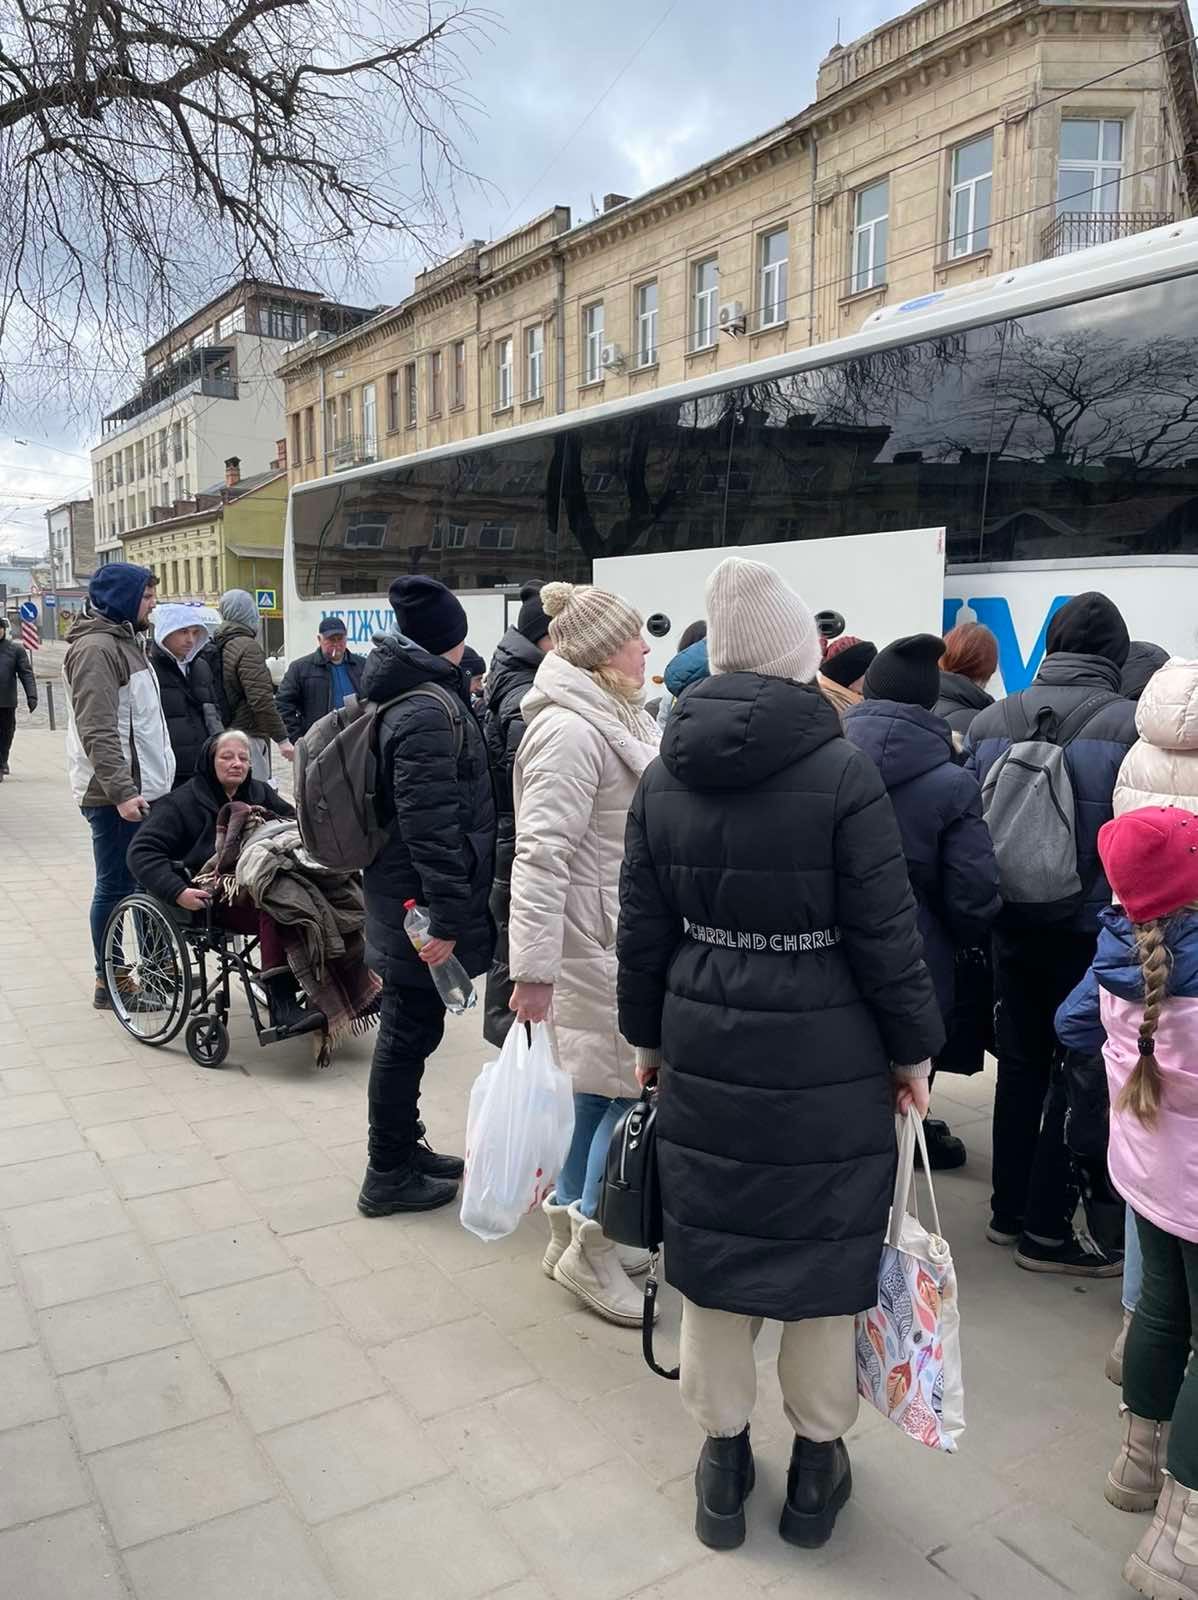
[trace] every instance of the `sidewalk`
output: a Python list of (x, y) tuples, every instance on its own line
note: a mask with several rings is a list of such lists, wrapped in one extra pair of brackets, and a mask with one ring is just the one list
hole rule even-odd
[[(985, 1240), (991, 1079), (949, 1080), (936, 1105), (970, 1146), (970, 1166), (939, 1183), (940, 1210), (961, 1277), (969, 1429), (956, 1458), (924, 1451), (865, 1409), (850, 1441), (856, 1487), (830, 1547), (811, 1555), (783, 1546), (775, 1532), (789, 1446), (769, 1356), (777, 1340), (763, 1333), (750, 1539), (741, 1553), (713, 1558), (693, 1538), (692, 1471), (700, 1442), (670, 1386), (643, 1368), (637, 1335), (605, 1325), (540, 1273), (543, 1222), (530, 1218), (512, 1239), (486, 1247), (462, 1230), (452, 1210), (416, 1219), (363, 1221), (353, 1206), (364, 1161), (364, 1099), (371, 1040), (353, 1042), (319, 1075), (306, 1041), (259, 1050), (238, 1006), (229, 1063), (215, 1072), (193, 1066), (179, 1042), (161, 1053), (139, 1047), (90, 1005), (90, 842), (65, 786), (61, 737), (20, 724), (0, 807), (0, 1589), (7, 1600), (586, 1600), (749, 1600), (754, 1597), (884, 1600), (1112, 1600), (1126, 1594), (1118, 1569), (1146, 1522), (1107, 1507), (1100, 1486), (1116, 1441), (1116, 1395), (1101, 1366), (1118, 1321), (1118, 1286), (1033, 1277)], [(484, 1056), (476, 1018), (453, 1021), (428, 1077), (424, 1108), (434, 1143), (460, 1150), (468, 1088)], [(659, 1346), (674, 1349), (678, 1305), (667, 1295)]]

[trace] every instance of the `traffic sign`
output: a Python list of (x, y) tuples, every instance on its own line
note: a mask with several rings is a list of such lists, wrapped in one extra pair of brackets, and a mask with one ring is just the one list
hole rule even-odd
[(54, 594), (45, 594), (43, 597), (43, 603), (46, 607), (53, 608), (58, 605), (58, 597)]
[(31, 600), (27, 600), (20, 605), (19, 614), (22, 621), (32, 622), (36, 622), (38, 617), (38, 606)]
[(256, 604), (259, 612), (273, 612), (277, 610), (277, 591), (273, 588), (258, 588), (256, 592)]

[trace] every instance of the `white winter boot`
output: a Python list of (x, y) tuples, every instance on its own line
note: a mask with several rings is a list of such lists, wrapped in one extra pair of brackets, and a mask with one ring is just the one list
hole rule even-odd
[(629, 1277), (640, 1277), (648, 1272), (651, 1262), (650, 1251), (617, 1243), (616, 1252), (621, 1264)]
[(628, 1277), (619, 1259), (615, 1244), (604, 1236), (599, 1223), (586, 1217), (575, 1204), (568, 1207), (572, 1236), (554, 1269), (554, 1278), (605, 1319), (622, 1326), (635, 1327), (641, 1325), (643, 1313), (643, 1295)]
[(555, 1204), (554, 1196), (550, 1193), (542, 1203), (542, 1210), (548, 1221), (550, 1231), (548, 1243), (542, 1259), (543, 1271), (552, 1279), (555, 1274), (555, 1267), (571, 1241), (572, 1233), (569, 1206)]

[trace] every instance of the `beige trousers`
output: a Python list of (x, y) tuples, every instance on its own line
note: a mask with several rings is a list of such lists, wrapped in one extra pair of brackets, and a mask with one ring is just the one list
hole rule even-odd
[[(731, 1437), (741, 1432), (749, 1421), (756, 1400), (757, 1374), (754, 1345), (763, 1319), (699, 1307), (683, 1299), (680, 1358), (682, 1400), (688, 1412), (709, 1437)], [(824, 1443), (842, 1437), (856, 1420), (858, 1409), (853, 1316), (812, 1318), (783, 1325), (777, 1369), (787, 1418), (797, 1436)]]

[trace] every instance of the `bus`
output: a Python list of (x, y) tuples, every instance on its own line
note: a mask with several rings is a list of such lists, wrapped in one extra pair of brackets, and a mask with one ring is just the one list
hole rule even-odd
[(855, 335), (592, 407), (297, 484), (289, 496), (284, 579), (287, 654), (307, 651), (322, 615), (342, 614), (358, 647), (393, 625), (386, 592), (398, 573), (429, 573), (456, 590), (470, 615), (471, 642), (488, 656), (528, 579), (610, 582), (651, 620), (656, 671), (701, 607), (703, 578), (731, 550), (776, 562), (814, 608), (841, 612), (850, 632), (883, 641), (918, 627), (941, 630), (974, 616), (998, 635), (1002, 688), (1017, 691), (1036, 673), (1051, 615), (1071, 594), (1100, 588), (1121, 607), (1132, 635), (1193, 658), (1198, 648), (1198, 218), (875, 310)]

